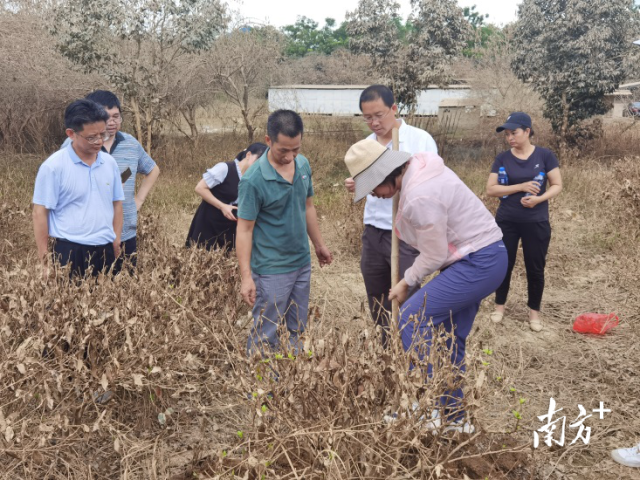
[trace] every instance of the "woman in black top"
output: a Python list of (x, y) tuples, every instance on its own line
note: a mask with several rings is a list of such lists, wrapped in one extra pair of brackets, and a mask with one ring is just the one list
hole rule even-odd
[[(504, 124), (497, 128), (497, 132), (505, 131), (505, 136), (511, 148), (496, 157), (487, 184), (486, 190), (488, 197), (500, 197), (500, 204), (495, 218), (503, 233), (503, 240), (507, 250), (509, 262), (506, 277), (496, 292), (495, 309), (490, 318), (496, 323), (502, 320), (519, 243), (521, 239), (528, 284), (528, 300), (530, 329), (537, 332), (542, 330), (543, 324), (540, 314), (540, 307), (544, 286), (544, 272), (547, 252), (551, 236), (548, 208), (548, 200), (558, 195), (562, 189), (562, 181), (558, 160), (550, 150), (532, 145), (530, 140), (534, 133), (530, 116), (523, 112), (514, 112), (509, 116)], [(508, 179), (507, 186), (498, 184), (498, 172), (501, 167), (505, 168)], [(541, 186), (533, 179), (542, 172), (545, 176)], [(549, 189), (545, 188), (548, 179)]]
[(239, 153), (233, 161), (219, 163), (204, 173), (195, 190), (203, 199), (194, 216), (188, 235), (186, 243), (187, 247), (194, 245), (203, 246), (208, 250), (212, 248), (234, 249), (237, 221), (235, 214), (238, 201), (238, 187), (241, 177), (252, 164), (263, 154), (267, 147), (264, 143), (254, 143), (245, 150)]

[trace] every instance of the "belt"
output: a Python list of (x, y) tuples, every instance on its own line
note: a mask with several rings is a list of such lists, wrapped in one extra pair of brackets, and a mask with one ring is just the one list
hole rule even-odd
[(100, 245), (90, 245), (82, 244), (75, 242), (69, 241), (65, 239), (61, 238), (56, 238), (54, 237), (53, 239), (55, 243), (58, 243), (70, 245), (75, 245), (87, 248), (105, 248), (113, 245), (111, 243), (104, 244)]

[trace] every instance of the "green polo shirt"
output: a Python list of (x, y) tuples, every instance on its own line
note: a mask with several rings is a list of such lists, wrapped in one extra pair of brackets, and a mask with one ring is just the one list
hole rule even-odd
[(267, 158), (268, 149), (261, 157), (243, 176), (239, 185), (239, 200), (238, 217), (250, 221), (255, 221), (251, 259), (251, 268), (253, 273), (262, 275), (281, 274), (294, 271), (310, 263), (310, 253), (307, 235), (306, 210), (306, 199), (314, 195), (311, 177), (311, 169), (308, 161), (303, 155), (298, 155), (295, 160), (295, 172), (292, 184), (284, 179), (271, 165)]

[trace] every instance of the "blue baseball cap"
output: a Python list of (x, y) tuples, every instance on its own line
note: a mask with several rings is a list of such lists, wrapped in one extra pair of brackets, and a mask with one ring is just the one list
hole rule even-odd
[(527, 114), (523, 112), (512, 112), (506, 120), (504, 124), (496, 128), (496, 132), (501, 132), (504, 130), (515, 130), (519, 128), (525, 129), (528, 128), (532, 129), (532, 122), (531, 117)]

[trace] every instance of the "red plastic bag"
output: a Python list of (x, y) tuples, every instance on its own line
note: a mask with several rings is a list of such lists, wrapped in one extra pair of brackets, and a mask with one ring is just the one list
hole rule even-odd
[(573, 330), (580, 333), (584, 333), (602, 335), (619, 324), (619, 318), (613, 313), (608, 314), (585, 313), (576, 317), (573, 326)]

